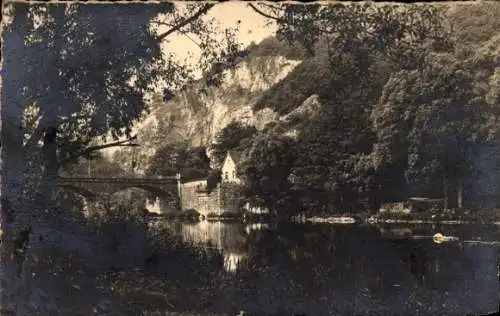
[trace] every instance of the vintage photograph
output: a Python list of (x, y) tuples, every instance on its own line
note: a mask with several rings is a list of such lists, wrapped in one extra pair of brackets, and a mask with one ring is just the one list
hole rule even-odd
[(148, 2), (6, 1), (2, 4), (1, 114), (0, 316), (80, 316), (103, 315), (159, 316), (440, 315), (493, 315), (500, 307), (500, 1), (401, 3), (376, 2), (166, 1)]

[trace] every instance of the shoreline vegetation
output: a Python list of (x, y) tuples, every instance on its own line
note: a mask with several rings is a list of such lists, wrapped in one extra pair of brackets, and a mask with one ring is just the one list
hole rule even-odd
[[(359, 224), (363, 223), (370, 224), (446, 224), (450, 225), (471, 224), (489, 224), (500, 225), (500, 210), (491, 213), (459, 211), (450, 210), (446, 212), (425, 212), (403, 213), (396, 212), (372, 213), (343, 213), (307, 216), (304, 212), (286, 219), (296, 223), (353, 224)], [(266, 221), (278, 220), (277, 216), (270, 214), (255, 214), (232, 212), (227, 212), (219, 214), (208, 214), (206, 217), (193, 210), (177, 213), (158, 214), (150, 213), (147, 215), (152, 218), (171, 220), (191, 221), (195, 222), (204, 220), (211, 221), (236, 221), (240, 220), (245, 222)]]

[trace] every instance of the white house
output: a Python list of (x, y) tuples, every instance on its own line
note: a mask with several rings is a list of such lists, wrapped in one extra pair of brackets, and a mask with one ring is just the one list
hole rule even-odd
[(222, 182), (225, 183), (235, 183), (239, 184), (242, 182), (240, 178), (238, 178), (237, 173), (237, 165), (239, 162), (241, 157), (241, 153), (234, 151), (228, 151), (221, 170)]

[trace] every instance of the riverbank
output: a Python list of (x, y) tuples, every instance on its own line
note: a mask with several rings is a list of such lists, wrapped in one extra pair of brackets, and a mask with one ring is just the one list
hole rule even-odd
[(146, 216), (150, 218), (150, 219), (165, 220), (192, 221), (196, 222), (197, 221), (205, 220), (210, 221), (234, 221), (257, 222), (273, 220), (275, 217), (269, 213), (265, 214), (260, 214), (240, 212), (223, 212), (219, 214), (214, 213), (203, 215), (194, 210), (188, 210), (183, 212), (159, 214), (155, 213), (150, 213)]
[[(358, 213), (345, 213), (312, 215), (300, 214), (291, 218), (291, 222), (302, 223), (352, 224), (360, 223), (375, 224), (447, 224), (451, 225), (466, 224), (491, 224), (500, 225), (500, 210), (488, 211), (476, 211), (478, 212), (450, 210), (445, 212), (422, 212), (404, 213), (400, 212)], [(184, 212), (160, 214), (148, 214), (149, 218), (156, 219), (174, 220), (185, 221), (191, 221), (195, 222), (203, 220), (212, 221), (235, 221), (258, 222), (274, 220), (277, 218), (270, 214), (257, 214), (238, 212), (224, 212), (220, 214), (213, 213), (213, 214), (202, 215), (194, 210), (189, 210)]]
[(293, 217), (292, 221), (300, 223), (319, 223), (342, 224), (369, 223), (367, 224), (447, 224), (451, 225), (464, 224), (491, 224), (500, 225), (500, 210), (471, 212), (472, 211), (462, 211), (450, 210), (446, 212), (423, 212), (405, 213), (387, 212), (372, 214), (374, 213), (352, 213), (332, 214), (317, 216), (307, 216), (303, 214)]

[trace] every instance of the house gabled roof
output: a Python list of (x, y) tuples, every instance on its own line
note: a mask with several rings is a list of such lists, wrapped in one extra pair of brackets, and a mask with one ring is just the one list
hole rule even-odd
[(236, 165), (240, 162), (242, 156), (242, 152), (231, 150), (227, 152), (226, 160), (228, 155), (229, 156), (230, 156)]

